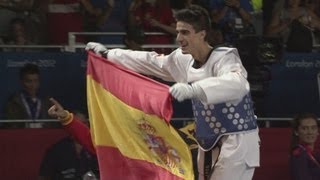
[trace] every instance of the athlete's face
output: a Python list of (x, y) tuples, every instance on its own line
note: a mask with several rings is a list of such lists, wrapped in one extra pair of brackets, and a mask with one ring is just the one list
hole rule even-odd
[(184, 54), (194, 54), (194, 52), (198, 52), (199, 50), (202, 46), (199, 46), (203, 43), (205, 43), (205, 32), (204, 30), (197, 32), (195, 30), (192, 25), (182, 21), (178, 21), (176, 26), (177, 34), (176, 40), (179, 45), (181, 49)]
[(319, 133), (317, 124), (315, 119), (311, 118), (307, 118), (300, 121), (300, 125), (298, 127), (297, 132), (296, 132), (300, 140), (301, 141), (308, 144), (314, 144), (316, 141)]

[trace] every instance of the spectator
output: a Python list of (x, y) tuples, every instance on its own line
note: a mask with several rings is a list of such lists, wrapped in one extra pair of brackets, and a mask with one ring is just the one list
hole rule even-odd
[(217, 24), (224, 34), (224, 38), (225, 42), (230, 44), (234, 44), (237, 39), (242, 35), (255, 34), (255, 30), (252, 22), (252, 18), (250, 13), (253, 12), (253, 8), (249, 0), (210, 0), (211, 15), (213, 22)]
[(276, 37), (282, 38), (282, 39), (286, 46), (286, 50), (290, 52), (311, 52), (313, 44), (313, 30), (315, 29), (320, 30), (320, 21), (318, 16), (310, 9), (306, 8), (305, 4), (299, 0), (286, 0), (283, 9), (278, 8), (278, 11), (274, 11), (272, 17), (270, 24), (266, 27), (266, 35)]
[[(102, 9), (102, 11), (101, 15), (97, 17), (97, 16), (90, 14), (89, 12), (85, 11), (83, 16), (84, 18), (84, 31), (89, 32), (97, 32), (101, 30), (100, 28), (102, 28), (109, 19), (114, 11), (115, 5), (115, 4), (114, 0), (91, 0), (92, 5), (96, 8), (98, 8)], [(97, 38), (97, 36), (88, 36), (87, 35), (86, 40), (94, 39), (95, 41)]]
[(314, 114), (307, 113), (303, 113), (296, 116), (293, 120), (293, 125), (292, 140), (290, 156), (291, 175), (294, 180), (320, 180), (320, 145), (318, 140), (317, 142), (317, 138), (319, 138), (319, 126), (317, 118)]
[[(5, 44), (16, 45), (34, 45), (35, 43), (28, 31), (27, 28), (27, 26), (24, 19), (20, 18), (13, 18), (10, 23), (10, 27), (9, 36), (5, 43)], [(27, 51), (32, 51), (32, 49), (18, 48), (9, 48), (4, 50), (5, 51), (14, 51), (18, 52)]]
[[(38, 66), (34, 64), (26, 63), (20, 70), (20, 83), (22, 88), (20, 92), (14, 93), (9, 99), (5, 107), (5, 111), (4, 115), (6, 119), (15, 120), (30, 120), (30, 123), (9, 123), (7, 127), (17, 128), (17, 127), (21, 128), (26, 127), (36, 128), (43, 127), (50, 127), (52, 126), (48, 123), (47, 124), (41, 123), (32, 123), (33, 120), (45, 119), (49, 118), (47, 111), (50, 104), (49, 99), (40, 96), (39, 88), (40, 86), (40, 72)], [(56, 127), (54, 125), (51, 127)]]
[(19, 23), (17, 21), (24, 26), (24, 32), (26, 35), (28, 40), (26, 44), (45, 44), (47, 41), (47, 32), (45, 28), (45, 22), (41, 19), (41, 15), (37, 9), (37, 5), (39, 0), (22, 0), (18, 1), (1, 1), (0, 4), (1, 8), (0, 9), (0, 21), (1, 27), (0, 33), (3, 37), (11, 42), (4, 42), (10, 44), (22, 45), (21, 40), (26, 38), (19, 37), (19, 43), (15, 42), (16, 40), (12, 39), (12, 33), (14, 32), (11, 25)]
[(19, 17), (23, 17), (26, 12), (31, 9), (32, 5), (32, 0), (14, 1), (5, 0), (1, 0), (0, 3), (0, 33), (1, 35), (5, 35), (10, 29), (10, 21), (15, 18)]
[[(101, 32), (106, 32), (110, 33), (117, 32), (126, 32), (126, 30), (128, 23), (129, 8), (132, 0), (106, 0), (108, 1), (100, 0), (96, 0), (94, 1), (99, 1), (101, 2), (96, 4), (103, 4), (99, 6), (106, 6), (106, 9), (103, 14), (101, 18), (98, 19), (98, 31)], [(100, 42), (104, 44), (123, 44), (123, 36), (121, 35), (101, 35), (103, 36), (99, 36), (97, 41)]]
[[(39, 180), (48, 180), (46, 179), (55, 180), (77, 180), (84, 179), (84, 176), (89, 176), (89, 175), (97, 177), (99, 175), (98, 168), (98, 163), (95, 155), (94, 155), (89, 152), (78, 143), (74, 139), (71, 135), (59, 141), (48, 149), (42, 161), (39, 173)], [(86, 117), (83, 113), (77, 112), (75, 114), (82, 123), (89, 125), (88, 121)]]

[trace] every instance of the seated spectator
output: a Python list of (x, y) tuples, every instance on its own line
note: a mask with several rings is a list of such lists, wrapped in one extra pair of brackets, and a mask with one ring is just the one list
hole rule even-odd
[[(15, 18), (11, 20), (10, 25), (10, 30), (8, 34), (9, 35), (7, 40), (6, 40), (5, 44), (14, 45), (34, 45), (35, 43), (28, 31), (27, 28), (27, 26), (25, 20), (21, 18)], [(4, 50), (5, 51), (14, 51), (18, 52), (27, 51), (32, 51), (32, 49), (18, 48), (9, 48)]]
[(11, 34), (10, 22), (14, 19), (18, 18), (19, 19), (23, 19), (25, 26), (26, 31), (28, 35), (28, 39), (31, 40), (33, 44), (46, 44), (47, 40), (46, 19), (41, 11), (39, 11), (42, 3), (48, 0), (18, 0), (16, 1), (1, 1), (0, 4), (1, 7), (0, 12), (0, 23), (1, 27), (0, 34), (6, 33), (4, 35)]
[(0, 3), (0, 34), (2, 35), (6, 35), (10, 29), (10, 21), (15, 18), (25, 16), (24, 14), (27, 10), (31, 8), (31, 4), (33, 0), (22, 0), (24, 1), (19, 0), (17, 1), (1, 0)]
[(214, 24), (216, 23), (223, 33), (225, 42), (230, 44), (234, 44), (237, 39), (242, 35), (250, 35), (255, 34), (255, 29), (252, 23), (252, 18), (250, 13), (253, 12), (253, 8), (249, 0), (227, 0), (223, 1), (219, 0), (210, 0), (211, 16)]
[(290, 162), (292, 179), (297, 180), (320, 180), (320, 148), (319, 141), (316, 139), (319, 138), (319, 126), (317, 118), (314, 114), (307, 113), (303, 113), (305, 114), (300, 114), (296, 116), (293, 120), (293, 132), (291, 149), (290, 156)]
[(318, 16), (309, 8), (307, 8), (303, 1), (299, 0), (286, 0), (283, 8), (278, 8), (276, 12), (274, 10), (270, 24), (266, 28), (266, 35), (276, 37), (282, 38), (282, 39), (286, 46), (286, 50), (289, 52), (305, 52), (307, 53), (312, 51), (313, 45), (313, 30), (320, 30), (320, 20)]
[[(48, 149), (42, 161), (39, 173), (39, 180), (48, 180), (46, 179), (55, 180), (64, 180), (70, 179), (75, 180), (88, 178), (93, 179), (93, 177), (98, 178), (99, 173), (98, 170), (98, 163), (95, 155), (93, 155), (86, 150), (70, 136), (69, 136), (59, 141)], [(88, 120), (84, 114), (79, 112), (74, 114), (80, 119), (84, 124), (89, 125)]]
[[(18, 92), (14, 93), (9, 99), (5, 107), (5, 111), (4, 113), (5, 119), (16, 120), (30, 120), (30, 123), (9, 123), (4, 127), (19, 128), (29, 127), (33, 128), (46, 127), (51, 127), (50, 123), (45, 124), (43, 123), (36, 123), (32, 120), (48, 119), (49, 117), (47, 110), (50, 105), (49, 99), (41, 97), (39, 90), (40, 84), (40, 72), (38, 66), (34, 64), (26, 63), (20, 70), (20, 83), (22, 89)], [(55, 127), (55, 124), (52, 124), (52, 127)]]

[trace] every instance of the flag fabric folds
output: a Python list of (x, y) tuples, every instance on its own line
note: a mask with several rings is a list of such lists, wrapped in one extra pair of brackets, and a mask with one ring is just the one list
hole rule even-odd
[(168, 92), (168, 86), (165, 85), (126, 69), (88, 51), (87, 78), (87, 98), (92, 140), (95, 146), (99, 162), (100, 176), (101, 180), (112, 180), (116, 179), (123, 180), (165, 180), (180, 179), (193, 180), (192, 162), (190, 153), (188, 147), (176, 131), (169, 123), (172, 113), (172, 107), (171, 98)]

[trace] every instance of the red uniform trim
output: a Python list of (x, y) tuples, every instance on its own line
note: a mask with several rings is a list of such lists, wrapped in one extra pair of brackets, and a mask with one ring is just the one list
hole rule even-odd
[(71, 122), (64, 126), (65, 130), (80, 144), (88, 151), (93, 154), (96, 155), (96, 151), (91, 138), (90, 129), (75, 116), (73, 116), (73, 118)]

